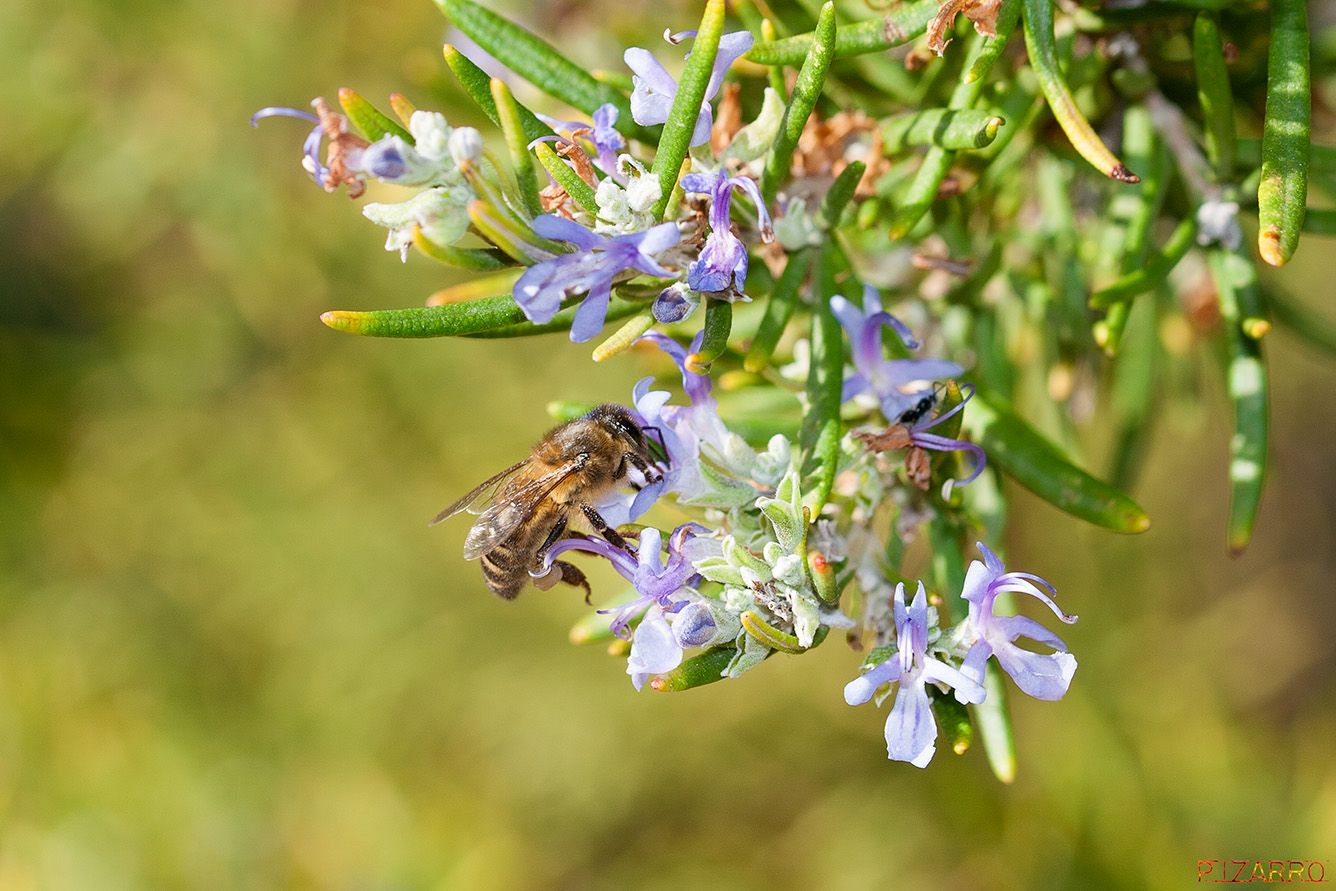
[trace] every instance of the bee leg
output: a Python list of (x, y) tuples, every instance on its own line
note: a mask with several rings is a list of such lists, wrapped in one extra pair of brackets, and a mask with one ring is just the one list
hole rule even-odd
[(567, 517), (563, 515), (558, 518), (543, 543), (537, 552), (537, 557), (541, 557), (546, 554), (549, 548), (560, 539), (567, 528)]
[(585, 575), (580, 569), (568, 562), (558, 560), (552, 565), (561, 572), (560, 580), (569, 585), (583, 587), (585, 594), (585, 604), (591, 603), (592, 591)]
[(633, 452), (628, 452), (623, 455), (623, 468), (627, 462), (635, 467), (645, 478), (649, 482), (655, 482), (663, 475), (660, 473), (656, 473), (656, 469), (649, 464), (639, 455)]
[(579, 506), (583, 514), (597, 533), (614, 546), (630, 553), (630, 549), (625, 539), (607, 523), (605, 519), (589, 504), (581, 502)]

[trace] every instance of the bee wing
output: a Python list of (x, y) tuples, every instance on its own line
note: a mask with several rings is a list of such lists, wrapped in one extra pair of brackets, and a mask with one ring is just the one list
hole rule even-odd
[(466, 510), (474, 514), (482, 512), (475, 508), (475, 503), (485, 504), (491, 501), (502, 482), (527, 464), (531, 458), (526, 458), (503, 470), (484, 481), (459, 499), (439, 512), (429, 523), (429, 527), (434, 526), (448, 518)]
[(470, 531), (466, 539), (464, 551), (464, 559), (476, 559), (494, 548), (508, 537), (525, 521), (529, 518), (540, 503), (551, 494), (554, 489), (581, 467), (582, 462), (572, 461), (562, 467), (527, 482), (515, 490), (502, 493), (498, 498), (479, 518)]

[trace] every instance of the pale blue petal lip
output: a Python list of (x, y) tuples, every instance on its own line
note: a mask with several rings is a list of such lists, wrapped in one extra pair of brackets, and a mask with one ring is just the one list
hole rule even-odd
[(885, 725), (885, 735), (889, 759), (909, 762), (919, 768), (925, 768), (935, 754), (935, 741), (938, 733), (926, 690), (921, 683), (901, 684), (893, 707)]
[(634, 677), (638, 675), (660, 674), (676, 668), (683, 660), (683, 649), (674, 636), (672, 630), (661, 609), (656, 606), (651, 608), (636, 630), (628, 658), (627, 673)]
[(1013, 644), (997, 647), (995, 654), (999, 664), (1023, 692), (1037, 699), (1051, 701), (1061, 699), (1067, 691), (1077, 666), (1076, 658), (1067, 652), (1040, 654), (1021, 649)]
[(847, 684), (844, 689), (845, 702), (852, 706), (860, 705), (870, 700), (877, 689), (885, 683), (898, 681), (901, 676), (898, 659), (894, 656), (874, 667)]
[(590, 289), (589, 294), (577, 309), (570, 331), (570, 339), (574, 342), (585, 342), (597, 335), (604, 325), (611, 295), (611, 278), (600, 281)]

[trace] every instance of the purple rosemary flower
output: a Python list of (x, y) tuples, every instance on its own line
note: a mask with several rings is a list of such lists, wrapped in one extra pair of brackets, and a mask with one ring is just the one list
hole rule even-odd
[[(342, 184), (347, 184), (350, 197), (359, 197), (365, 189), (361, 160), (367, 141), (349, 131), (346, 117), (333, 111), (323, 98), (318, 97), (311, 102), (315, 113), (287, 107), (265, 107), (254, 113), (251, 118), (251, 126), (257, 126), (260, 120), (271, 117), (291, 117), (315, 123), (303, 144), (302, 166), (320, 187), (329, 192), (335, 191)], [(328, 139), (326, 162), (320, 160), (321, 144)]]
[(748, 266), (748, 250), (731, 230), (730, 214), (733, 191), (740, 188), (751, 197), (757, 208), (763, 241), (768, 242), (774, 238), (770, 216), (755, 180), (744, 176), (729, 177), (723, 170), (713, 173), (690, 173), (683, 177), (681, 183), (686, 192), (710, 194), (711, 207), (708, 219), (711, 229), (698, 258), (688, 269), (688, 284), (692, 290), (706, 292), (731, 292), (743, 294)]
[(936, 359), (886, 359), (883, 355), (881, 332), (882, 327), (891, 327), (909, 349), (917, 349), (919, 345), (905, 325), (882, 308), (876, 288), (865, 287), (863, 305), (861, 309), (839, 295), (831, 297), (831, 308), (845, 329), (851, 345), (852, 357), (856, 372), (845, 380), (842, 399), (846, 401), (862, 393), (869, 392), (879, 400), (883, 415), (892, 423), (932, 392), (925, 382), (958, 376), (964, 370), (953, 362)]
[[(1073, 624), (1078, 618), (1064, 613), (1036, 583), (1052, 593), (1057, 593), (1048, 582), (1033, 574), (1006, 571), (1001, 560), (982, 543), (976, 543), (984, 561), (973, 561), (967, 572), (961, 597), (968, 602), (967, 630), (974, 637), (961, 669), (964, 674), (978, 681), (982, 681), (986, 660), (991, 655), (1024, 693), (1041, 700), (1058, 700), (1066, 693), (1077, 664), (1062, 640), (1037, 622), (1024, 616), (998, 616), (993, 612), (997, 595), (1007, 592), (1028, 594), (1047, 606), (1064, 623)], [(1017, 646), (1016, 640), (1025, 638), (1053, 649), (1053, 653), (1041, 654)]]
[(529, 320), (540, 325), (552, 320), (567, 293), (588, 292), (576, 313), (570, 335), (572, 341), (583, 342), (595, 336), (604, 324), (614, 278), (624, 271), (632, 269), (646, 274), (666, 277), (674, 274), (654, 261), (653, 257), (679, 242), (679, 233), (675, 222), (663, 223), (646, 231), (608, 238), (593, 232), (575, 222), (553, 215), (535, 217), (532, 228), (541, 236), (574, 244), (578, 251), (560, 255), (532, 266), (519, 279), (513, 289), (513, 296)]
[(847, 704), (859, 705), (868, 701), (884, 683), (899, 683), (896, 700), (884, 726), (889, 759), (908, 762), (920, 768), (926, 767), (933, 756), (938, 732), (926, 686), (929, 682), (953, 687), (956, 699), (965, 703), (981, 703), (986, 695), (982, 685), (955, 668), (927, 654), (928, 622), (925, 590), (921, 581), (913, 603), (906, 609), (904, 584), (897, 584), (893, 605), (898, 651), (885, 661), (870, 669), (845, 687), (844, 693)]
[[(677, 91), (677, 83), (647, 49), (632, 47), (625, 51), (624, 60), (633, 73), (633, 91), (631, 97), (632, 116), (636, 123), (647, 126), (666, 123)], [(736, 31), (722, 36), (691, 141), (692, 147), (709, 141), (714, 116), (709, 102), (718, 94), (725, 73), (735, 60), (751, 49), (754, 39), (749, 31)], [(695, 32), (684, 32), (676, 38), (685, 38)]]
[[(627, 670), (637, 691), (651, 675), (670, 671), (682, 662), (684, 645), (666, 618), (690, 604), (693, 586), (699, 580), (691, 559), (684, 550), (688, 543), (703, 527), (689, 522), (676, 528), (669, 539), (666, 563), (662, 554), (662, 533), (652, 526), (641, 530), (634, 556), (602, 539), (589, 537), (563, 539), (549, 548), (544, 565), (550, 567), (557, 556), (568, 551), (580, 550), (606, 557), (620, 574), (634, 585), (638, 597), (618, 609), (599, 612), (615, 612), (609, 627), (615, 636), (632, 641)], [(685, 628), (688, 646), (702, 634), (702, 620), (695, 614)], [(631, 624), (642, 615), (641, 621), (632, 635)]]
[(555, 130), (567, 132), (569, 138), (558, 135), (540, 137), (529, 144), (531, 149), (536, 142), (555, 140), (570, 143), (583, 136), (590, 136), (597, 153), (596, 163), (603, 172), (619, 183), (625, 183), (626, 176), (617, 169), (618, 153), (627, 146), (625, 140), (615, 127), (619, 114), (617, 107), (608, 102), (596, 109), (592, 117), (592, 127), (582, 122), (556, 119), (538, 115), (542, 120)]

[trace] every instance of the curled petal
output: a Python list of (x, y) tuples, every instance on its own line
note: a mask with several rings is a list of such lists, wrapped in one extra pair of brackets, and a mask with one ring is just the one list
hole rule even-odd
[(250, 121), (252, 127), (257, 127), (260, 120), (271, 117), (291, 117), (309, 121), (315, 123), (319, 122), (318, 115), (299, 109), (287, 107), (265, 107), (257, 111), (251, 116)]

